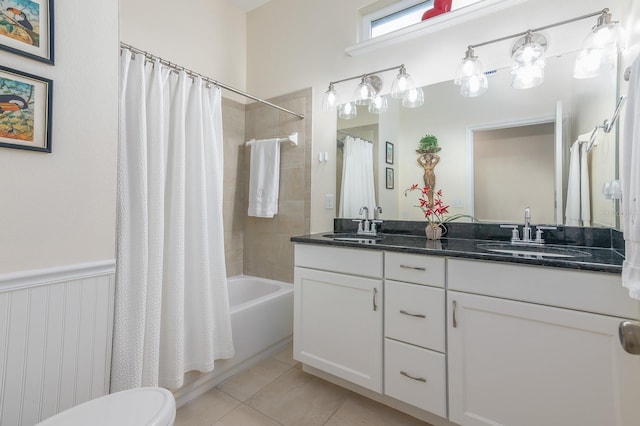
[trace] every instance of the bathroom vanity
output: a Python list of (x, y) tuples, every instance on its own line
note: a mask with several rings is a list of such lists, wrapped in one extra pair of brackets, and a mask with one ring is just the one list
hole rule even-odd
[(619, 343), (618, 328), (622, 320), (640, 320), (640, 303), (629, 298), (620, 281), (622, 256), (614, 250), (579, 248), (589, 256), (563, 258), (493, 252), (476, 248), (479, 242), (470, 239), (430, 241), (418, 236), (384, 235), (376, 239), (342, 240), (332, 233), (295, 237), (294, 358), (303, 363), (305, 370), (436, 425), (593, 426), (611, 425), (628, 426), (640, 424), (640, 356), (628, 354)]

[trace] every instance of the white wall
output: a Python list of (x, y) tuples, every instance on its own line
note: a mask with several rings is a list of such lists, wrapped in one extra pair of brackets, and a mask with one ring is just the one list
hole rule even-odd
[[(450, 80), (468, 45), (481, 42), (610, 7), (616, 19), (626, 19), (621, 14), (621, 3), (627, 4), (630, 0), (589, 0), (577, 2), (558, 2), (554, 0), (529, 0), (498, 13), (396, 45), (382, 48), (371, 53), (350, 57), (343, 50), (356, 42), (357, 9), (368, 4), (370, 0), (329, 0), (323, 1), (274, 0), (248, 14), (248, 64), (247, 89), (262, 97), (269, 97), (312, 85), (314, 91), (313, 110), (313, 159), (320, 150), (332, 152), (335, 148), (335, 115), (321, 111), (322, 97), (330, 81), (361, 74), (404, 63), (416, 84), (421, 85)], [(314, 163), (312, 173), (312, 203), (311, 232), (318, 232), (332, 228), (332, 211), (322, 208), (325, 193), (335, 193), (335, 169), (327, 166), (319, 168)], [(586, 20), (543, 32), (549, 41), (549, 55), (577, 49), (588, 30), (595, 22)], [(512, 40), (476, 49), (487, 70), (508, 65)], [(357, 82), (335, 85), (345, 99), (352, 93)], [(387, 92), (394, 74), (384, 75)]]
[[(246, 13), (226, 0), (183, 0), (179, 2), (163, 0), (122, 0), (120, 18), (120, 40), (124, 42), (236, 88), (244, 90), (246, 83)], [(225, 90), (222, 95), (243, 103), (247, 100), (242, 97), (236, 97)]]
[(4, 66), (52, 79), (54, 83), (52, 122), (52, 154), (0, 148), (0, 273), (10, 272), (114, 258), (115, 240), (115, 213), (117, 126), (118, 2), (91, 0), (65, 0), (55, 2), (55, 67), (0, 50), (0, 62)]

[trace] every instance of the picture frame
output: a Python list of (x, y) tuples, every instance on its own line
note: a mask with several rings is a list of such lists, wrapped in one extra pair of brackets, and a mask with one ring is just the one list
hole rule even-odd
[(48, 64), (54, 65), (54, 0), (2, 0), (3, 6), (0, 10), (0, 49)]
[(2, 66), (0, 66), (0, 147), (52, 153), (51, 131), (52, 127), (51, 123), (53, 84), (52, 80)]
[(388, 168), (387, 166), (386, 171), (386, 188), (389, 189), (394, 189), (394, 169), (392, 168)]
[(388, 141), (386, 143), (386, 163), (389, 164), (393, 164), (394, 160), (394, 144)]

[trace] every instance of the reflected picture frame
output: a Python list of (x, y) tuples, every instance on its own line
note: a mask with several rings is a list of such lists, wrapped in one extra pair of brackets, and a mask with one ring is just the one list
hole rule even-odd
[(54, 0), (2, 0), (3, 6), (0, 10), (0, 49), (54, 66)]
[(394, 160), (394, 144), (388, 141), (386, 143), (386, 163), (389, 164), (393, 164)]
[(52, 153), (52, 126), (51, 122), (53, 85), (52, 80), (6, 67), (0, 65), (0, 147)]
[(387, 166), (386, 171), (386, 188), (389, 189), (394, 189), (394, 169), (392, 168), (388, 168)]

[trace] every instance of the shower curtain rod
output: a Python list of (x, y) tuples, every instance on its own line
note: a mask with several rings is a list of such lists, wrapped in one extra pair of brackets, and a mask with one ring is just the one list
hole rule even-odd
[(140, 54), (150, 61), (158, 61), (162, 64), (176, 71), (185, 71), (190, 77), (201, 77), (203, 81), (248, 98), (295, 116), (301, 119), (305, 118), (304, 114), (294, 112), (282, 107), (238, 89), (232, 87), (191, 70), (176, 64), (143, 50), (137, 48), (123, 42), (120, 42), (120, 48), (129, 50), (135, 54)]

